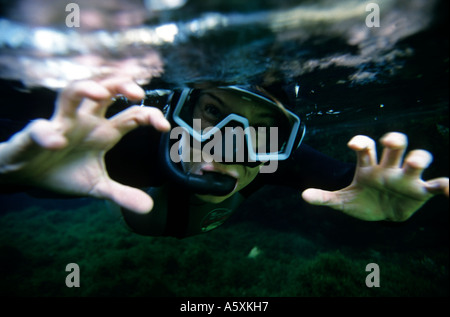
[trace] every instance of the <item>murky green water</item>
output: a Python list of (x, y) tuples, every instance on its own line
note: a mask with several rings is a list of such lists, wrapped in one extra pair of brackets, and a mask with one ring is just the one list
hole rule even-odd
[[(390, 130), (408, 134), (410, 148), (425, 148), (436, 156), (424, 179), (448, 175), (448, 5), (443, 1), (410, 1), (388, 0), (380, 2), (380, 28), (369, 28), (366, 24), (368, 1), (187, 1), (183, 7), (149, 13), (133, 0), (125, 7), (95, 9), (94, 20), (78, 28), (66, 28), (64, 6), (45, 7), (49, 2), (41, 1), (47, 17), (30, 16), (31, 1), (15, 8), (3, 3), (4, 19), (0, 20), (0, 61), (1, 91), (4, 98), (0, 112), (2, 119), (16, 118), (18, 109), (30, 117), (49, 115), (55, 90), (65, 86), (68, 81), (93, 75), (120, 72), (131, 74), (150, 87), (171, 87), (202, 82), (280, 84), (290, 92), (295, 109), (306, 121), (308, 129), (305, 142), (325, 153), (342, 160), (353, 162), (355, 156), (345, 145), (354, 134), (365, 134), (377, 139)], [(1, 195), (0, 210), (1, 295), (27, 296), (448, 296), (448, 198), (436, 197), (408, 221), (398, 225), (362, 222), (323, 208), (307, 206), (296, 192), (272, 186), (250, 198), (228, 224), (208, 234), (183, 240), (141, 237), (127, 231), (102, 202), (91, 200), (62, 200), (34, 199), (24, 195)], [(377, 262), (382, 269), (381, 288), (371, 289), (365, 286), (365, 265)], [(82, 279), (80, 288), (66, 288), (65, 264), (79, 263)], [(123, 24), (120, 12), (130, 14), (134, 23)], [(247, 257), (254, 247), (261, 251), (256, 257)]]

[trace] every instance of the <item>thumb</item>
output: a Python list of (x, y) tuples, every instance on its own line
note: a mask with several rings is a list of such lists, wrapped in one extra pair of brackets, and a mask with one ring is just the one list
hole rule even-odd
[(338, 205), (338, 195), (334, 192), (318, 189), (312, 188), (310, 188), (303, 191), (302, 196), (303, 199), (310, 204), (314, 205), (329, 206), (334, 206)]
[(99, 198), (107, 199), (112, 201), (124, 208), (139, 214), (145, 214), (151, 211), (153, 207), (154, 203), (152, 198), (142, 190), (135, 188), (129, 186), (123, 185), (112, 180), (108, 180), (97, 186), (95, 196)]
[(443, 194), (449, 197), (449, 178), (445, 177), (441, 177), (436, 179), (430, 180), (425, 183), (425, 187), (427, 191), (433, 194)]

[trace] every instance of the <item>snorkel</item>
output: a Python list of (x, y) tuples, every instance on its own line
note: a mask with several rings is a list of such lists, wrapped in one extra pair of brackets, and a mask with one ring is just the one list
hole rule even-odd
[(160, 142), (160, 163), (168, 177), (179, 186), (186, 188), (198, 194), (205, 195), (225, 196), (234, 190), (236, 183), (236, 179), (228, 175), (217, 173), (206, 173), (203, 175), (198, 175), (182, 171), (180, 167), (170, 158), (170, 131), (162, 134)]

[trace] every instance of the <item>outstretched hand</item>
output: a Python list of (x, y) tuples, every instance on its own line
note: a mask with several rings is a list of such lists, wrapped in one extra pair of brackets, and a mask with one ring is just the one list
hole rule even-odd
[(108, 176), (104, 161), (105, 154), (127, 133), (139, 126), (150, 125), (161, 131), (169, 131), (170, 125), (160, 110), (152, 107), (130, 107), (106, 120), (105, 114), (114, 97), (120, 94), (131, 100), (142, 100), (145, 95), (144, 91), (130, 79), (116, 78), (109, 78), (101, 81), (78, 81), (67, 87), (59, 96), (54, 113), (50, 120), (39, 119), (34, 121), (6, 142), (0, 144), (0, 183), (11, 184), (29, 185), (65, 194), (85, 196), (111, 200), (123, 207), (139, 213), (149, 212), (153, 206), (153, 200), (141, 190), (117, 183)]
[(449, 179), (445, 177), (425, 181), (421, 179), (422, 172), (429, 166), (433, 158), (431, 154), (424, 150), (416, 150), (409, 152), (402, 165), (403, 156), (407, 145), (407, 138), (404, 134), (392, 132), (385, 135), (381, 140), (384, 149), (381, 160), (377, 162), (375, 142), (366, 136), (355, 136), (347, 145), (357, 153), (357, 164), (355, 174), (352, 182), (348, 187), (333, 192), (309, 188), (302, 193), (302, 198), (310, 204), (327, 206), (341, 211), (349, 215), (363, 220), (374, 221), (380, 220), (403, 221), (408, 219), (428, 200), (436, 194), (444, 194), (449, 196)]

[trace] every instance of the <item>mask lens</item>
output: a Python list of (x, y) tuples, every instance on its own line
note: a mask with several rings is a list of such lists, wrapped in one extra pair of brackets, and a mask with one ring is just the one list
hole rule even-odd
[[(275, 159), (279, 153), (285, 153), (288, 144), (293, 142), (298, 129), (298, 118), (274, 102), (245, 92), (225, 88), (221, 88), (201, 90), (195, 89), (183, 92), (174, 114), (174, 118), (177, 123), (186, 127), (191, 131), (192, 136), (201, 142), (207, 142), (218, 132), (222, 133), (222, 140), (234, 143), (233, 158), (237, 152), (245, 148), (246, 158), (249, 151), (253, 153), (257, 161), (260, 155), (271, 156)], [(245, 147), (240, 143), (245, 142)]]
[(193, 122), (193, 120), (200, 120), (200, 125), (195, 127), (196, 132), (200, 132), (218, 126), (227, 117), (232, 113), (232, 110), (227, 106), (217, 97), (211, 92), (200, 90), (193, 90), (180, 113), (180, 117), (186, 122)]

